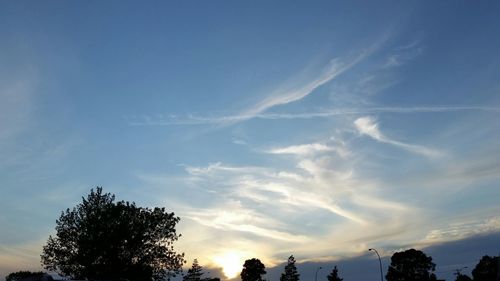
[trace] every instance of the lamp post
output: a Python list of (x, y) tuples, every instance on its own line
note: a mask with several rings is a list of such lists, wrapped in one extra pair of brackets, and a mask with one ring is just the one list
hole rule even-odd
[(379, 261), (380, 271), (381, 281), (383, 281), (383, 278), (382, 265), (380, 256), (377, 250), (373, 248), (370, 248), (369, 251), (373, 251), (377, 254)]
[(315, 273), (315, 281), (317, 281), (317, 276), (320, 269), (322, 269), (322, 267), (318, 267)]

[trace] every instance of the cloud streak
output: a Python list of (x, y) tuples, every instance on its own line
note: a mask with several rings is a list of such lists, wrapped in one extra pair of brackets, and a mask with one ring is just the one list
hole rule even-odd
[[(418, 211), (410, 204), (391, 200), (379, 193), (380, 185), (375, 181), (364, 178), (358, 174), (356, 164), (359, 156), (350, 153), (340, 154), (337, 149), (349, 150), (348, 144), (339, 137), (313, 142), (279, 147), (263, 151), (259, 155), (269, 158), (276, 157), (289, 157), (289, 165), (285, 168), (265, 166), (240, 166), (217, 162), (203, 166), (185, 166), (186, 179), (179, 182), (189, 183), (190, 188), (184, 190), (188, 194), (174, 201), (178, 215), (197, 225), (195, 229), (202, 227), (205, 233), (217, 233), (217, 239), (221, 239), (230, 244), (241, 239), (251, 239), (252, 244), (263, 246), (267, 249), (271, 258), (275, 258), (283, 251), (291, 251), (308, 257), (326, 255), (331, 251), (332, 247), (325, 248), (325, 243), (334, 246), (336, 252), (350, 254), (358, 248), (366, 249), (365, 243), (382, 240), (387, 237), (399, 237), (410, 227), (406, 218), (410, 216), (418, 217)], [(183, 232), (185, 238), (194, 235), (189, 228)], [(193, 197), (199, 196), (202, 192), (203, 201), (193, 202)], [(172, 198), (171, 191), (166, 191), (165, 198)], [(382, 224), (391, 225), (382, 229), (375, 226)], [(166, 181), (160, 180), (159, 185), (164, 186)], [(155, 185), (154, 179), (147, 184)]]
[(253, 118), (269, 120), (292, 119), (303, 119), (328, 118), (338, 116), (376, 114), (388, 113), (397, 114), (428, 113), (445, 113), (465, 111), (478, 111), (500, 113), (500, 107), (490, 106), (425, 106), (403, 107), (365, 107), (337, 108), (315, 112), (297, 113), (264, 113), (252, 115), (238, 115), (222, 116), (218, 117), (212, 116), (207, 117), (190, 115), (186, 117), (154, 117), (148, 116), (127, 118), (130, 126), (161, 126), (184, 125), (217, 125), (248, 120)]
[(383, 64), (382, 68), (388, 68), (401, 66), (409, 61), (414, 59), (422, 53), (424, 48), (419, 46), (420, 40), (416, 40), (404, 46), (397, 47), (395, 52), (386, 58), (386, 62)]
[(250, 210), (245, 209), (240, 206), (232, 204), (232, 206), (228, 206), (224, 209), (208, 209), (191, 211), (187, 213), (186, 217), (203, 225), (220, 230), (242, 232), (250, 233), (259, 236), (269, 238), (279, 241), (294, 242), (299, 242), (304, 243), (308, 240), (306, 236), (300, 235), (295, 235), (287, 232), (274, 229), (279, 223), (271, 219), (262, 217), (258, 214)]
[[(378, 42), (368, 48), (362, 51), (354, 58), (348, 59), (335, 58), (330, 60), (328, 64), (316, 78), (308, 79), (309, 81), (297, 86), (283, 85), (262, 100), (237, 114), (232, 116), (214, 117), (203, 117), (189, 116), (186, 118), (177, 119), (177, 117), (171, 117), (171, 122), (167, 121), (170, 124), (182, 124), (187, 125), (206, 124), (229, 125), (235, 123), (240, 122), (258, 117), (271, 108), (299, 101), (310, 95), (318, 88), (330, 82), (362, 61), (375, 51), (381, 44)], [(150, 125), (163, 123), (165, 122), (155, 122), (153, 117), (148, 115), (144, 115), (140, 118), (143, 122), (136, 120), (129, 122), (130, 125)]]
[(266, 152), (273, 154), (283, 154), (304, 155), (309, 155), (317, 153), (330, 152), (332, 152), (338, 150), (334, 147), (319, 143), (313, 143), (309, 144), (295, 145), (292, 146), (276, 148), (272, 149)]
[(289, 90), (278, 90), (260, 102), (238, 115), (247, 118), (252, 118), (264, 112), (273, 107), (298, 101), (306, 97), (314, 92), (318, 88), (331, 81), (354, 66), (368, 56), (373, 50), (367, 50), (362, 52), (354, 59), (346, 63), (341, 62), (338, 58), (331, 60), (329, 64), (320, 76), (300, 87)]
[[(479, 225), (460, 217), (449, 216), (443, 221), (433, 221), (438, 210), (421, 206), (421, 199), (432, 196), (432, 189), (422, 188), (422, 184), (406, 179), (404, 183), (405, 189), (398, 183), (385, 176), (365, 174), (367, 156), (355, 148), (356, 143), (348, 140), (357, 133), (349, 129), (347, 139), (337, 136), (305, 143), (280, 146), (265, 150), (252, 150), (267, 158), (286, 158), (286, 167), (259, 165), (233, 165), (221, 162), (198, 166), (185, 166), (186, 180), (179, 180), (197, 188), (182, 189), (189, 193), (175, 201), (177, 213), (191, 223), (183, 232), (186, 244), (192, 244), (192, 239), (197, 240), (201, 228), (209, 240), (224, 241), (223, 245), (236, 245), (238, 241), (247, 240), (247, 245), (232, 246), (239, 251), (260, 247), (266, 259), (273, 260), (292, 252), (307, 258), (331, 257), (332, 251), (340, 255), (352, 255), (374, 245), (389, 248), (418, 245), (429, 245), (476, 234), (499, 230), (498, 216), (489, 216), (489, 211), (477, 216), (485, 220)], [(433, 156), (440, 153), (421, 146), (394, 141), (385, 135), (374, 118), (365, 116), (354, 120), (358, 132), (380, 142), (394, 145), (418, 155)], [(193, 204), (193, 197), (201, 195), (204, 199)], [(165, 190), (165, 198), (172, 198), (171, 190)], [(337, 153), (340, 148), (350, 152), (344, 155)], [(440, 182), (433, 182), (432, 187), (441, 186)], [(168, 180), (161, 180), (160, 185), (164, 186)], [(354, 125), (350, 122), (344, 125), (350, 127)], [(459, 233), (465, 235), (447, 237)], [(206, 250), (208, 256), (214, 251)], [(419, 179), (428, 176), (420, 174)]]
[(355, 120), (354, 124), (359, 133), (363, 135), (366, 135), (377, 141), (384, 143), (390, 144), (404, 149), (411, 152), (434, 158), (443, 155), (439, 151), (427, 148), (422, 146), (411, 144), (405, 143), (398, 141), (390, 139), (380, 132), (378, 125), (374, 119), (370, 117), (362, 117)]

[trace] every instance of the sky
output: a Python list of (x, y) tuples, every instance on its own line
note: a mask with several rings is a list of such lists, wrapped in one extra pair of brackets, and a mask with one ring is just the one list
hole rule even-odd
[(61, 211), (74, 206), (97, 185), (121, 200), (134, 201), (141, 206), (163, 206), (181, 218), (177, 231), (183, 235), (174, 247), (185, 254), (189, 265), (195, 257), (205, 266), (222, 269), (223, 279), (237, 276), (245, 259), (259, 257), (269, 269), (282, 263), (292, 254), (305, 265), (367, 260), (377, 265), (367, 249), (375, 247), (386, 261), (394, 252), (413, 247), (421, 249), (441, 249), (450, 243), (478, 241), (475, 257), (461, 252), (452, 257), (436, 250), (432, 253), (444, 256), (438, 265), (446, 268), (476, 262), (482, 254), (500, 253), (500, 185), (500, 54), (500, 2), (494, 1), (129, 1), (20, 1), (0, 1), (0, 276), (22, 269), (40, 270), (40, 253), (49, 235), (55, 234), (55, 222)]

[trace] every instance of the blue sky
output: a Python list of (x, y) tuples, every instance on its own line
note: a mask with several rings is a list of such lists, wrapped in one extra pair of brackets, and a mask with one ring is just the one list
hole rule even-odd
[[(229, 260), (241, 265), (245, 258), (258, 257), (269, 266), (277, 265), (292, 254), (304, 261), (350, 259), (375, 246), (385, 257), (406, 247), (426, 247), (500, 231), (499, 183), (500, 91), (500, 23), (498, 2), (434, 1), (303, 1), (149, 1), (81, 1), (1, 1), (0, 14), (0, 274), (25, 268), (38, 269), (41, 247), (53, 230), (60, 211), (73, 206), (95, 186), (101, 186), (121, 199), (147, 206), (164, 206), (181, 216), (179, 250), (211, 267), (223, 267), (230, 278)], [(485, 250), (498, 249), (500, 241)]]

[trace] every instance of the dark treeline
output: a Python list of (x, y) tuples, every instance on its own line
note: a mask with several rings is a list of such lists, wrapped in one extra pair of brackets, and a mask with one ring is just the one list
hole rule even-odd
[[(116, 281), (120, 280), (137, 281), (156, 281), (169, 280), (181, 273), (183, 281), (220, 281), (220, 278), (206, 277), (202, 266), (195, 259), (185, 275), (181, 267), (185, 264), (184, 253), (175, 252), (173, 244), (180, 237), (175, 228), (180, 219), (172, 213), (166, 212), (164, 208), (145, 208), (136, 206), (134, 202), (116, 201), (113, 194), (103, 192), (102, 187), (97, 187), (75, 207), (62, 212), (56, 223), (56, 235), (49, 237), (41, 255), (41, 262), (45, 269), (79, 280)], [(438, 281), (435, 272), (436, 266), (430, 257), (420, 250), (410, 249), (405, 251), (394, 253), (385, 275), (386, 281)], [(472, 271), (472, 276), (467, 276), (457, 269), (455, 281), (500, 281), (500, 257), (483, 256)], [(267, 281), (264, 277), (266, 273), (265, 266), (257, 257), (244, 261), (240, 276), (242, 281)], [(6, 276), (6, 281), (53, 281), (51, 276), (42, 272), (17, 271)], [(300, 281), (300, 276), (295, 265), (296, 261), (292, 254), (284, 267), (279, 281)], [(343, 281), (341, 270), (335, 264), (324, 281)]]

